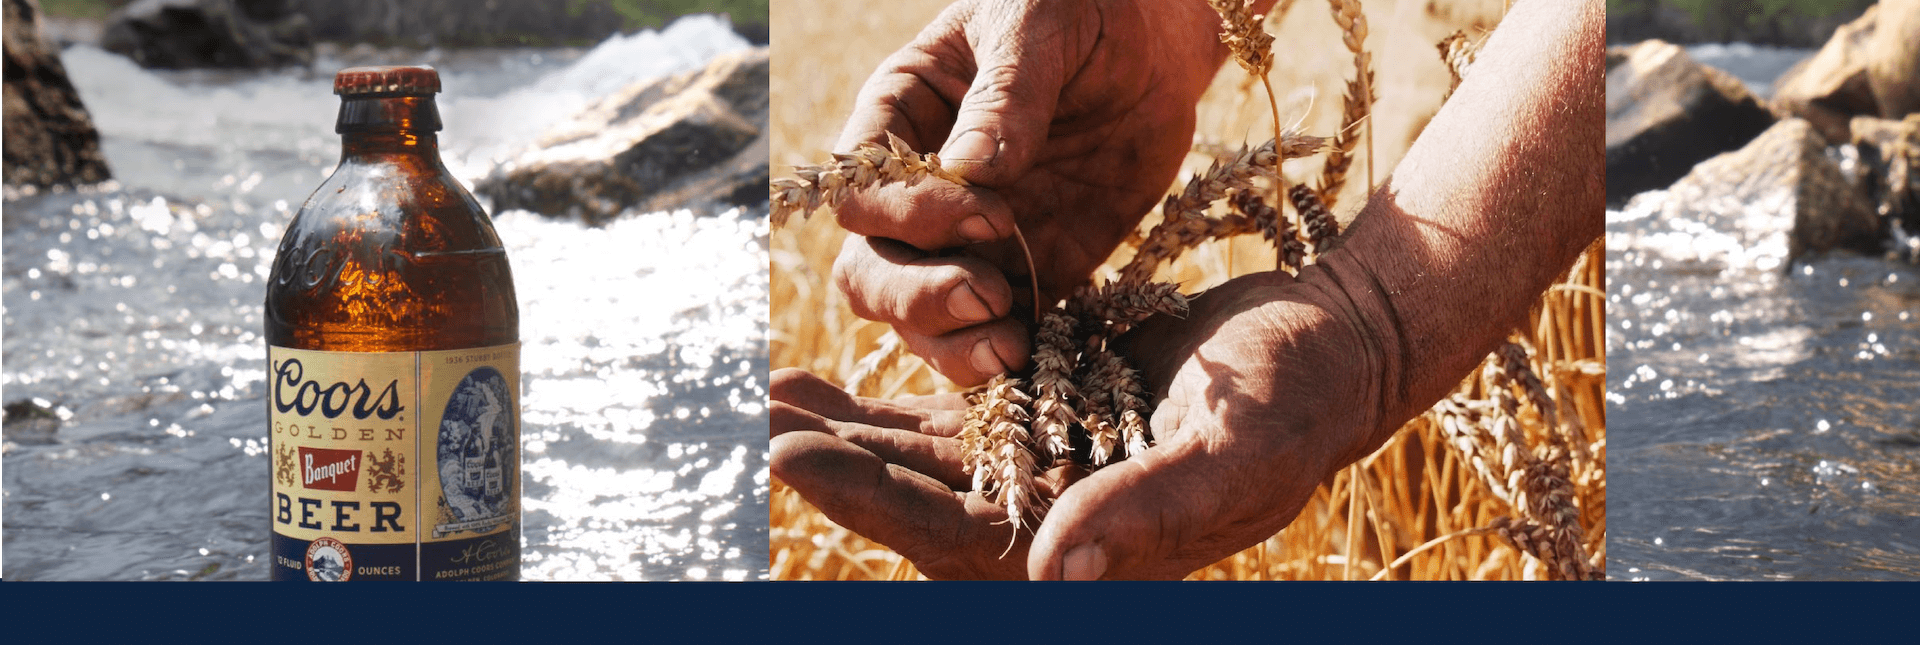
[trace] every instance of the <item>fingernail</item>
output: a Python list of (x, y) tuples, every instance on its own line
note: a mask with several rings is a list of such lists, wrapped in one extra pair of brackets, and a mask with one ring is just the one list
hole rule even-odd
[(989, 339), (982, 339), (976, 343), (971, 353), (970, 360), (971, 365), (977, 372), (987, 375), (998, 375), (1004, 373), (1006, 369)]
[(1064, 580), (1098, 580), (1104, 573), (1108, 565), (1107, 557), (1103, 548), (1096, 543), (1087, 543), (1070, 550), (1064, 557), (1062, 576)]
[(976, 215), (961, 222), (956, 230), (962, 238), (972, 242), (984, 242), (999, 239), (999, 233), (985, 215)]
[[(950, 292), (947, 304), (950, 314), (958, 320), (968, 323), (975, 323), (984, 322), (992, 318), (991, 308), (976, 293), (967, 282), (963, 282)], [(990, 346), (987, 352), (992, 353)]]
[(999, 145), (996, 139), (986, 133), (977, 130), (973, 130), (962, 134), (959, 139), (940, 153), (942, 158), (951, 161), (991, 162), (997, 155)]

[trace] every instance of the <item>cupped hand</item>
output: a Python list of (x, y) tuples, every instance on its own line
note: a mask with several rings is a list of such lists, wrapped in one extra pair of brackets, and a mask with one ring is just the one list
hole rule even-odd
[(962, 470), (958, 432), (966, 405), (957, 394), (888, 401), (851, 397), (828, 383), (798, 370), (781, 370), (774, 375), (771, 470), (840, 525), (891, 547), (931, 578), (1178, 578), (1276, 534), (1299, 513), (1319, 483), (1371, 447), (1379, 424), (1378, 361), (1364, 344), (1352, 304), (1335, 291), (1269, 272), (1235, 279), (1197, 298), (1185, 319), (1155, 318), (1128, 335), (1125, 348), (1159, 403), (1151, 424), (1157, 443), (1143, 453), (1086, 475), (1075, 467), (1053, 468), (1041, 482), (1055, 500), (1038, 530), (1014, 532), (1004, 509), (967, 490), (972, 482)]
[[(1082, 283), (1165, 194), (1192, 139), (1195, 104), (1225, 55), (1215, 36), (1218, 19), (1204, 3), (1137, 0), (1115, 2), (967, 1), (950, 6), (910, 44), (887, 59), (862, 89), (837, 147), (847, 151), (866, 141), (885, 145), (889, 131), (920, 152), (938, 152), (944, 165), (972, 185), (932, 180), (856, 193), (835, 210), (838, 222), (850, 235), (834, 267), (836, 283), (858, 316), (891, 324), (914, 352), (956, 383), (971, 385), (1026, 364), (1030, 350), (1027, 330), (1011, 313), (1032, 308), (1034, 280), (1044, 303), (1054, 302)], [(1036, 263), (1031, 273), (1015, 236), (1016, 221)]]

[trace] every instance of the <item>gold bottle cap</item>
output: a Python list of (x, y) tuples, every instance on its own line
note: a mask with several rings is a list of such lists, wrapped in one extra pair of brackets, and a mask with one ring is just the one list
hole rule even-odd
[(441, 88), (437, 71), (429, 66), (370, 66), (349, 68), (337, 73), (334, 85), (334, 93), (343, 96), (382, 94), (397, 95), (430, 95), (439, 92)]

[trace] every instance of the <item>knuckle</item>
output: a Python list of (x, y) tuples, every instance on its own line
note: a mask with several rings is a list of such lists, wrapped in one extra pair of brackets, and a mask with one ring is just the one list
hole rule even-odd
[(845, 299), (855, 315), (863, 319), (872, 320), (884, 320), (870, 304), (868, 296), (869, 276), (865, 274), (870, 263), (865, 262), (861, 256), (861, 251), (849, 245), (836, 259), (832, 271), (832, 278), (836, 288)]
[(770, 374), (769, 398), (775, 402), (783, 405), (800, 401), (804, 390), (820, 378), (802, 369), (788, 367), (775, 370)]

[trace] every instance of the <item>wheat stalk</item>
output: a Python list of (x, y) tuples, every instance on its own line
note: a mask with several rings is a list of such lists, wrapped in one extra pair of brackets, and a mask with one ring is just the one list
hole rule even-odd
[(974, 402), (967, 412), (959, 438), (966, 452), (963, 462), (963, 470), (972, 475), (973, 489), (983, 494), (993, 493), (993, 503), (1004, 508), (1017, 534), (1025, 525), (1025, 517), (1031, 512), (1037, 518), (1045, 512), (1048, 503), (1037, 488), (1034, 477), (1039, 471), (1030, 446), (1029, 424), (1032, 418), (1027, 406), (1033, 401), (1020, 387), (1020, 381), (1001, 375), (994, 378), (983, 390), (972, 397)]
[(1286, 132), (1279, 138), (1252, 148), (1243, 148), (1230, 159), (1216, 159), (1204, 173), (1192, 177), (1181, 192), (1166, 199), (1162, 207), (1162, 222), (1148, 233), (1132, 260), (1121, 269), (1118, 281), (1123, 284), (1141, 284), (1147, 282), (1158, 265), (1175, 259), (1186, 250), (1231, 230), (1205, 215), (1211, 204), (1226, 197), (1231, 190), (1249, 191), (1254, 189), (1253, 180), (1259, 177), (1275, 177), (1281, 161), (1309, 156), (1324, 147), (1326, 139), (1294, 132)]
[(879, 348), (863, 357), (846, 380), (845, 391), (856, 396), (865, 396), (871, 391), (870, 386), (909, 353), (900, 336), (890, 328), (879, 340)]
[[(1574, 464), (1554, 412), (1556, 407), (1530, 365), (1530, 354), (1518, 340), (1501, 346), (1482, 365), (1482, 390), (1486, 400), (1474, 400), (1459, 392), (1435, 405), (1432, 412), (1451, 439), (1448, 444), (1469, 463), (1497, 498), (1521, 513), (1517, 518), (1503, 517), (1488, 526), (1513, 545), (1547, 564), (1554, 578), (1578, 580), (1598, 577), (1584, 548), (1585, 535), (1571, 474)], [(1512, 394), (1515, 386), (1526, 392), (1530, 403), (1547, 423), (1541, 444), (1530, 449), (1519, 422), (1520, 399)]]
[(963, 186), (970, 185), (966, 180), (944, 169), (936, 153), (918, 154), (896, 135), (888, 131), (888, 147), (865, 141), (850, 153), (834, 153), (832, 161), (815, 165), (794, 167), (794, 176), (770, 181), (770, 219), (774, 228), (782, 228), (793, 213), (805, 217), (822, 206), (835, 207), (854, 191), (895, 183), (912, 186), (930, 177), (942, 179)]
[[(1343, 114), (1343, 133), (1371, 113), (1373, 99), (1373, 75), (1370, 62), (1371, 54), (1363, 47), (1368, 31), (1368, 25), (1359, 0), (1328, 0), (1334, 20), (1343, 31), (1343, 43), (1354, 56), (1357, 77), (1347, 85), (1347, 106)], [(1353, 145), (1349, 144), (1343, 151), (1337, 173), (1328, 173), (1322, 186), (1331, 189), (1322, 191), (1330, 198), (1343, 181), (1346, 168), (1345, 159), (1351, 155)], [(1374, 186), (1372, 129), (1369, 125), (1366, 129), (1367, 149), (1367, 186)], [(1360, 102), (1357, 111), (1353, 105), (1356, 99)]]
[(1443, 98), (1443, 102), (1456, 90), (1468, 72), (1484, 39), (1477, 40), (1469, 38), (1464, 30), (1457, 30), (1437, 44), (1441, 59), (1448, 69), (1450, 76), (1450, 84)]
[[(1535, 314), (1538, 328), (1528, 337), (1532, 371), (1559, 410), (1554, 423), (1525, 379), (1508, 374), (1512, 414), (1489, 390), (1490, 374), (1478, 372), (1430, 413), (1411, 421), (1380, 449), (1318, 489), (1296, 520), (1279, 534), (1189, 576), (1198, 579), (1320, 579), (1341, 577), (1346, 568), (1356, 577), (1435, 579), (1577, 577), (1603, 576), (1605, 559), (1604, 358), (1598, 345), (1604, 325), (1604, 272), (1597, 243), (1570, 273), (1576, 278), (1549, 288)], [(1173, 255), (1202, 258), (1177, 267), (1184, 285), (1222, 278), (1207, 254), (1217, 257), (1224, 245), (1191, 251), (1200, 242), (1257, 232), (1280, 249), (1283, 268), (1307, 263), (1306, 222), (1278, 173), (1273, 175), (1254, 176), (1245, 188), (1230, 188), (1188, 212), (1198, 222), (1166, 228), (1189, 236), (1179, 252), (1140, 262), (1137, 283), (1178, 292), (1172, 285), (1150, 283), (1157, 264)], [(773, 485), (773, 578), (908, 579), (918, 576), (913, 566), (899, 556), (831, 523), (776, 479)], [(1092, 292), (1116, 288), (1120, 274), (1106, 285), (1082, 287), (1057, 308), (1036, 307), (1040, 328), (1047, 328), (1050, 312), (1075, 317), (1052, 325), (1073, 331), (1058, 355), (1073, 362), (1052, 367), (1083, 395), (1094, 357), (1133, 324), (1084, 315)], [(824, 376), (857, 371), (855, 343), (872, 347), (856, 323), (839, 333), (788, 337), (776, 330), (775, 364), (801, 364), (779, 352), (801, 351), (805, 364)], [(823, 226), (775, 231), (776, 268), (790, 266), (786, 256), (805, 253), (816, 270), (831, 265), (833, 242)], [(1036, 332), (1034, 371), (1028, 378), (1030, 442), (1044, 446), (1041, 432), (1048, 394), (1040, 375), (1045, 345)], [(1091, 460), (1085, 420), (1070, 428), (1069, 461)], [(1122, 435), (1123, 413), (1094, 425), (1111, 429), (1111, 457), (1135, 454)], [(776, 269), (780, 292), (810, 297), (807, 303), (829, 304), (819, 289), (784, 282)], [(1042, 501), (1027, 496), (1015, 534), (1034, 521)], [(1340, 132), (1357, 146), (1361, 118), (1342, 113)], [(1006, 486), (996, 482), (974, 486), (1004, 508)], [(925, 390), (938, 387), (930, 371), (900, 375)], [(1360, 75), (1326, 68), (1326, 77), (1346, 79), (1350, 99)], [(1324, 180), (1312, 183), (1330, 212), (1334, 197)], [(1291, 0), (1282, 0), (1266, 24), (1276, 27)], [(1292, 21), (1281, 39), (1297, 37), (1308, 21)], [(1146, 245), (1145, 226), (1131, 233), (1127, 246)], [(1238, 122), (1221, 122), (1211, 132), (1243, 131)], [(1576, 519), (1585, 536), (1565, 531), (1565, 519)], [(1120, 252), (1106, 271), (1116, 272), (1130, 257)], [(1291, 66), (1267, 72), (1280, 75), (1309, 73)], [(1349, 102), (1367, 109), (1373, 94), (1369, 78), (1366, 99)], [(1228, 204), (1215, 214), (1208, 205), (1221, 198)], [(1500, 438), (1487, 428), (1502, 416)], [(1035, 462), (1062, 460), (1035, 451)], [(1551, 447), (1564, 442), (1566, 458)], [(1331, 147), (1345, 150), (1337, 135)]]
[(1077, 322), (1075, 317), (1065, 312), (1055, 311), (1043, 316), (1037, 333), (1034, 358), (1034, 383), (1039, 396), (1035, 406), (1033, 430), (1040, 453), (1051, 461), (1068, 458), (1071, 450), (1071, 427), (1080, 422), (1072, 402), (1079, 397), (1079, 391), (1071, 379), (1078, 366), (1078, 356), (1073, 337)]
[(1258, 78), (1261, 82), (1269, 102), (1276, 141), (1282, 137), (1282, 131), (1277, 102), (1269, 77), (1273, 62), (1272, 44), (1274, 40), (1261, 25), (1262, 17), (1251, 14), (1250, 7), (1253, 0), (1210, 0), (1211, 7), (1222, 17), (1221, 42), (1228, 46), (1234, 60), (1250, 75)]

